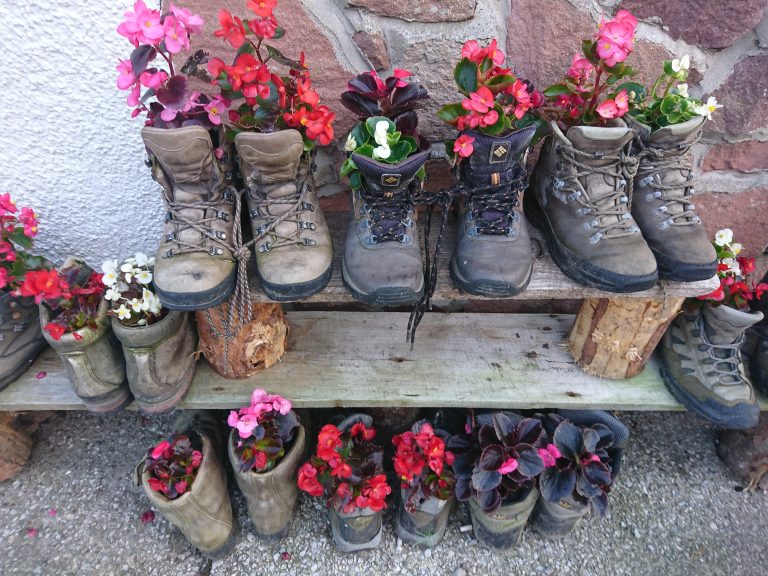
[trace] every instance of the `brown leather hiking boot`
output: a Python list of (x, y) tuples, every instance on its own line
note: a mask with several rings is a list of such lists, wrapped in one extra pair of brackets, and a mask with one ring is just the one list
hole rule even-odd
[(43, 336), (38, 318), (38, 307), (31, 298), (15, 298), (8, 292), (1, 292), (0, 297), (0, 391), (19, 378), (32, 363), (37, 356), (46, 346), (46, 342)]
[(235, 138), (241, 172), (248, 191), (247, 196), (254, 239), (263, 236), (255, 245), (257, 271), (264, 291), (272, 300), (287, 301), (305, 298), (322, 290), (331, 277), (333, 251), (330, 233), (319, 205), (312, 177), (307, 165), (301, 161), (305, 158), (302, 136), (295, 130), (284, 130), (273, 133), (240, 132)]
[[(209, 132), (200, 126), (189, 126), (175, 129), (142, 128), (142, 137), (149, 152), (153, 177), (163, 188), (163, 196), (167, 210), (164, 236), (157, 251), (154, 279), (157, 294), (164, 306), (170, 309), (188, 311), (213, 307), (224, 301), (234, 289), (236, 278), (236, 263), (230, 247), (233, 233), (236, 192), (227, 182), (222, 164), (214, 155), (214, 148)], [(224, 161), (230, 160), (225, 151)]]
[(630, 212), (632, 182), (637, 162), (625, 153), (634, 135), (620, 120), (611, 127), (573, 126), (564, 135), (553, 121), (551, 125), (553, 133), (544, 143), (532, 180), (532, 194), (526, 195), (526, 212), (533, 223), (545, 231), (551, 256), (566, 275), (580, 283), (610, 292), (636, 292), (651, 288), (658, 280), (656, 262)]
[(695, 192), (692, 170), (692, 147), (698, 142), (705, 119), (700, 116), (683, 123), (664, 127), (652, 133), (649, 127), (629, 117), (626, 121), (636, 132), (633, 151), (639, 156), (639, 167), (634, 183), (631, 212), (656, 259), (660, 277), (675, 281), (688, 282), (708, 279), (715, 275), (717, 268), (717, 255), (700, 219), (696, 214), (692, 198)]

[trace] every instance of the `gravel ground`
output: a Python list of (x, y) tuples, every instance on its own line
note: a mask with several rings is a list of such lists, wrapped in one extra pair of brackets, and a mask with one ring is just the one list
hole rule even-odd
[(82, 413), (63, 414), (40, 428), (31, 461), (14, 480), (0, 484), (0, 575), (15, 574), (134, 574), (167, 576), (201, 574), (222, 575), (432, 575), (451, 576), (497, 574), (676, 576), (711, 575), (756, 576), (768, 573), (768, 501), (764, 494), (738, 492), (738, 482), (715, 456), (715, 430), (687, 414), (632, 413), (623, 415), (633, 433), (626, 451), (624, 470), (611, 496), (611, 508), (605, 520), (589, 519), (564, 541), (548, 541), (527, 529), (519, 548), (508, 554), (490, 552), (477, 545), (470, 532), (460, 532), (460, 527), (469, 523), (468, 513), (462, 505), (452, 517), (446, 540), (432, 550), (413, 549), (394, 536), (392, 514), (388, 512), (382, 545), (378, 550), (346, 556), (334, 551), (327, 515), (319, 501), (303, 496), (290, 535), (277, 545), (264, 545), (251, 534), (243, 499), (232, 482), (231, 489), (241, 531), (235, 550), (225, 559), (211, 563), (189, 546), (178, 531), (158, 515), (154, 522), (144, 525), (139, 518), (149, 505), (142, 493), (130, 489), (130, 471), (148, 446), (166, 433), (171, 419), (124, 414), (106, 419)]

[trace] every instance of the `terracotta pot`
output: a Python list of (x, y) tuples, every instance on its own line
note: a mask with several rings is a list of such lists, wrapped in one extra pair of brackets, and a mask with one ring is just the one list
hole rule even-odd
[(519, 542), (524, 528), (539, 496), (539, 492), (534, 486), (520, 493), (514, 501), (502, 504), (498, 509), (491, 513), (483, 512), (474, 495), (470, 498), (469, 505), (474, 534), (478, 541), (486, 547), (498, 550), (509, 550)]

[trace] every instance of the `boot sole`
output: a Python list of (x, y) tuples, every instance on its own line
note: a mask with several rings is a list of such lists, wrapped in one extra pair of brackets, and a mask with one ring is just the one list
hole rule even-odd
[(12, 371), (4, 376), (0, 381), (0, 391), (2, 390), (22, 376), (31, 365), (40, 353), (48, 346), (46, 341), (43, 339), (24, 360), (17, 365)]
[(675, 260), (663, 255), (652, 247), (651, 248), (657, 261), (659, 277), (667, 280), (681, 282), (693, 282), (707, 280), (715, 276), (717, 269), (717, 261), (705, 264), (696, 264)]
[(533, 268), (533, 263), (531, 262), (524, 282), (518, 286), (505, 282), (490, 280), (484, 280), (468, 281), (458, 272), (455, 257), (451, 259), (450, 272), (451, 277), (455, 286), (467, 293), (475, 295), (488, 297), (507, 298), (518, 295), (526, 289), (531, 280)]
[(158, 403), (148, 403), (137, 400), (136, 402), (139, 409), (142, 414), (153, 415), (161, 414), (172, 411), (187, 393), (191, 385), (191, 378), (189, 378), (187, 382), (182, 386), (179, 389), (173, 396), (166, 400)]
[(227, 278), (217, 286), (207, 291), (182, 293), (165, 291), (155, 286), (156, 293), (160, 300), (162, 305), (170, 310), (189, 311), (211, 308), (217, 306), (227, 300), (234, 290), (237, 276), (237, 266), (235, 266)]
[(95, 414), (106, 416), (113, 415), (121, 411), (134, 399), (127, 386), (125, 386), (115, 391), (113, 395), (108, 396), (107, 399), (96, 401), (89, 401), (81, 398), (88, 410)]
[(667, 388), (675, 398), (689, 410), (713, 424), (726, 429), (747, 429), (755, 427), (758, 423), (760, 411), (757, 404), (742, 404), (737, 408), (731, 408), (727, 415), (722, 412), (723, 406), (706, 401), (702, 402), (679, 385), (662, 363), (660, 372)]
[(370, 306), (383, 306), (414, 305), (422, 296), (424, 288), (422, 277), (422, 286), (417, 292), (407, 288), (399, 288), (395, 287), (387, 288), (380, 288), (371, 293), (366, 293), (361, 290), (348, 278), (344, 262), (342, 262), (342, 278), (345, 286), (355, 299), (364, 303)]
[(263, 278), (257, 268), (257, 273), (263, 292), (272, 300), (282, 302), (292, 301), (304, 299), (320, 292), (327, 286), (332, 274), (332, 264), (321, 276), (313, 280), (307, 282), (292, 284), (276, 284), (270, 283)]
[(631, 275), (619, 274), (596, 266), (587, 260), (578, 256), (559, 241), (551, 227), (547, 216), (540, 208), (530, 194), (526, 194), (524, 202), (526, 215), (531, 223), (544, 232), (551, 257), (566, 276), (581, 284), (608, 292), (617, 293), (632, 293), (647, 290), (655, 286), (658, 280), (658, 271), (648, 275)]

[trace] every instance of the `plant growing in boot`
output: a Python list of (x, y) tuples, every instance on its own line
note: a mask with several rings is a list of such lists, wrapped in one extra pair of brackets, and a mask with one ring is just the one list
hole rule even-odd
[(237, 411), (231, 411), (227, 421), (230, 426), (237, 430), (237, 438), (233, 438), (235, 443), (234, 450), (240, 462), (240, 472), (251, 470), (258, 473), (263, 473), (274, 469), (290, 448), (294, 437), (295, 431), (300, 425), (297, 417), (291, 409), (291, 402), (280, 396), (266, 393), (263, 389), (255, 389), (252, 395), (250, 406), (241, 408)]
[(104, 298), (112, 303), (109, 315), (116, 318), (123, 324), (127, 326), (145, 326), (154, 324), (164, 317), (167, 312), (163, 307), (159, 299), (152, 291), (152, 269), (156, 259), (139, 252), (133, 257), (127, 259), (118, 265), (117, 260), (108, 260), (102, 264), (102, 271), (101, 280), (106, 288)]
[(37, 217), (33, 209), (28, 207), (17, 207), (10, 194), (0, 194), (0, 290), (15, 291), (23, 284), (25, 274), (29, 271), (41, 270), (47, 267), (44, 259), (29, 252), (33, 247), (34, 239), (38, 233), (38, 222)]
[(128, 39), (134, 47), (129, 59), (120, 61), (117, 67), (119, 73), (117, 83), (118, 89), (130, 91), (126, 103), (133, 108), (132, 117), (145, 113), (147, 117), (146, 125), (161, 128), (178, 128), (182, 126), (197, 125), (210, 129), (219, 124), (227, 104), (220, 99), (196, 92), (189, 92), (187, 77), (193, 75), (198, 75), (196, 67), (207, 62), (207, 56), (202, 50), (191, 56), (178, 72), (174, 59), (179, 53), (190, 49), (190, 37), (201, 34), (204, 22), (201, 17), (171, 3), (168, 13), (162, 14), (159, 10), (149, 9), (142, 0), (136, 0), (133, 11), (127, 11), (117, 30), (120, 35)]
[(194, 434), (187, 435), (176, 433), (148, 450), (144, 465), (144, 471), (149, 474), (148, 483), (151, 490), (162, 493), (165, 497), (171, 500), (176, 499), (191, 490), (203, 457), (201, 440)]

